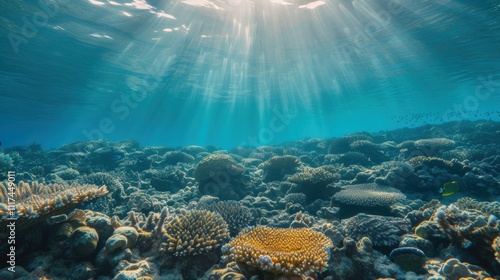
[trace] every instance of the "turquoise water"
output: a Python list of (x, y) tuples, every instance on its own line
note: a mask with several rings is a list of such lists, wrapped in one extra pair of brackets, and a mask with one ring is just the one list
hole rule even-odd
[(311, 137), (331, 137), (359, 131), (379, 131), (455, 120), (500, 119), (500, 6), (497, 1), (402, 1), (322, 1), (251, 1), (239, 0), (217, 1), (192, 0), (180, 1), (115, 1), (97, 0), (85, 1), (1, 1), (0, 80), (0, 140), (4, 146), (26, 145), (35, 142), (49, 148), (75, 141), (99, 138), (113, 140), (134, 139), (145, 145), (212, 145), (228, 148), (240, 145), (258, 146)]

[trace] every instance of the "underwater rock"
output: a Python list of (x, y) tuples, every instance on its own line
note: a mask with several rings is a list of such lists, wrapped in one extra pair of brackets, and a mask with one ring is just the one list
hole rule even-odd
[(71, 251), (73, 256), (79, 259), (84, 259), (93, 254), (97, 246), (99, 239), (98, 234), (96, 230), (90, 227), (86, 226), (82, 226), (75, 229), (72, 234), (70, 239), (71, 241)]
[(426, 260), (426, 256), (424, 252), (417, 248), (413, 247), (400, 247), (392, 250), (389, 256), (391, 260), (395, 262), (402, 268), (406, 271), (410, 271), (418, 273), (426, 273), (424, 267)]

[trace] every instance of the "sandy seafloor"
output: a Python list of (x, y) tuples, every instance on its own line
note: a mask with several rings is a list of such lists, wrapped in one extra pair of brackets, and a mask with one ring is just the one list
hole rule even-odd
[[(310, 279), (500, 279), (500, 202), (500, 123), (489, 121), (462, 121), (375, 133), (358, 133), (330, 139), (307, 139), (257, 148), (241, 147), (230, 150), (195, 146), (177, 147), (145, 146), (133, 141), (112, 142), (101, 140), (83, 141), (48, 150), (36, 145), (0, 148), (0, 179), (4, 181), (1, 196), (3, 218), (7, 218), (8, 194), (7, 171), (14, 171), (17, 190), (16, 209), (32, 209), (16, 220), (15, 239), (15, 274), (7, 254), (12, 250), (6, 237), (10, 234), (5, 219), (2, 223), (0, 279)], [(99, 198), (70, 195), (65, 190), (97, 188), (85, 184), (106, 185), (109, 193)], [(450, 182), (459, 189), (454, 193), (444, 197), (439, 192), (443, 185)], [(261, 236), (248, 234), (261, 227)], [(271, 228), (287, 228), (281, 231)]]

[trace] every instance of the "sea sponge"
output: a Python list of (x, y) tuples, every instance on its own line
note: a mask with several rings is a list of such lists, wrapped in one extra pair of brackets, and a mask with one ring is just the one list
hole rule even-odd
[(334, 195), (333, 194), (333, 199), (341, 204), (348, 205), (368, 207), (388, 207), (393, 204), (403, 200), (407, 197), (402, 192), (397, 189), (390, 187), (382, 186), (372, 183), (368, 184), (360, 184), (347, 186), (342, 190)]
[(257, 227), (250, 229), (244, 230), (228, 244), (223, 247), (223, 253), (229, 254), (231, 259), (278, 275), (293, 276), (305, 276), (313, 273), (322, 272), (326, 266), (329, 257), (330, 247), (333, 246), (331, 240), (324, 235), (309, 228), (283, 229), (264, 227)]
[(163, 248), (175, 256), (181, 256), (196, 255), (212, 251), (218, 247), (229, 238), (229, 234), (228, 225), (219, 214), (205, 210), (190, 210), (177, 215), (164, 226), (164, 236), (167, 240), (167, 243), (162, 244)]
[(295, 173), (297, 169), (301, 164), (300, 160), (296, 156), (287, 155), (283, 156), (277, 156), (273, 157), (258, 166), (264, 171), (264, 182), (277, 181), (282, 180), (286, 174), (291, 174)]

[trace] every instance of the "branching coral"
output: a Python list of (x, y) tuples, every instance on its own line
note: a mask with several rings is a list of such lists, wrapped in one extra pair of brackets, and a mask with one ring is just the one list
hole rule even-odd
[(453, 243), (457, 244), (460, 247), (466, 249), (470, 247), (475, 243), (476, 246), (486, 244), (479, 244), (486, 242), (489, 246), (494, 238), (500, 233), (499, 224), (497, 218), (494, 216), (487, 217), (478, 211), (471, 210), (467, 211), (463, 211), (453, 204), (448, 206), (444, 205), (438, 208), (433, 215), (434, 220), (436, 221)]
[(166, 223), (164, 228), (165, 232), (164, 235), (167, 240), (163, 245), (164, 249), (176, 256), (181, 256), (196, 255), (214, 250), (229, 238), (229, 232), (227, 224), (221, 216), (217, 213), (204, 210), (192, 210), (176, 215), (174, 219)]
[(327, 266), (327, 262), (332, 244), (331, 240), (323, 234), (308, 228), (288, 229), (281, 229), (265, 227), (256, 227), (258, 228), (248, 229), (243, 231), (228, 244), (223, 247), (223, 252), (230, 255), (231, 259), (278, 275), (281, 274), (287, 276), (306, 276), (313, 273), (320, 272)]

